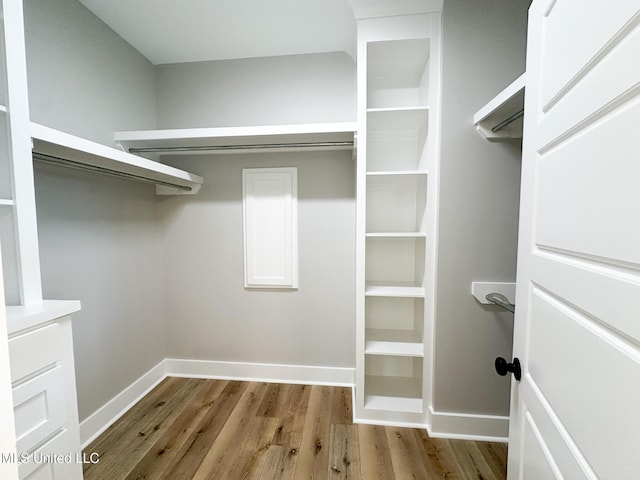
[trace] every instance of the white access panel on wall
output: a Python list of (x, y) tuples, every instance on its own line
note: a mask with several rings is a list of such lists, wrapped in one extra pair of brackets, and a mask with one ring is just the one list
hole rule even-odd
[(297, 167), (284, 167), (282, 168), (259, 168), (243, 169), (243, 203), (244, 225), (245, 288), (298, 288), (297, 233)]

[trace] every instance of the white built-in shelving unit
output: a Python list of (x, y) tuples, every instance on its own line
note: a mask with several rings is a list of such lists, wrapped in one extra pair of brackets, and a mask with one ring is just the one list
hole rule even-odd
[(357, 122), (329, 122), (326, 123), (233, 127), (199, 128), (115, 132), (114, 140), (127, 152), (143, 155), (148, 154), (206, 154), (244, 152), (271, 152), (294, 151), (302, 149), (321, 150), (352, 150), (354, 146), (354, 134), (357, 128)]
[(4, 0), (2, 4), (2, 19), (0, 23), (0, 120), (5, 126), (0, 129), (0, 242), (2, 246), (6, 305), (29, 304), (39, 302), (42, 298), (36, 222), (30, 139), (26, 127), (29, 118), (22, 9), (22, 2), (17, 0)]
[(524, 98), (525, 90), (525, 75), (524, 73), (515, 80), (479, 110), (474, 116), (474, 123), (478, 132), (485, 138), (490, 141), (501, 141), (513, 139), (521, 139), (523, 131)]
[(440, 13), (358, 21), (358, 130), (357, 313), (357, 346), (355, 420), (363, 422), (423, 426), (427, 424), (431, 393), (431, 370), (435, 243), (436, 234), (439, 112)]

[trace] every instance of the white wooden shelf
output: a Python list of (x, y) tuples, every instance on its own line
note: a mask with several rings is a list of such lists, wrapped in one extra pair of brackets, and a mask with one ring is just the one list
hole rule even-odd
[(420, 382), (413, 378), (401, 377), (394, 377), (367, 375), (365, 381), (366, 385), (365, 404), (365, 408), (369, 409), (391, 411), (418, 413), (423, 413), (423, 404), (421, 386)]
[(422, 286), (400, 285), (367, 285), (365, 289), (365, 296), (392, 297), (424, 298), (425, 294), (425, 290)]
[(523, 119), (522, 114), (524, 107), (525, 81), (525, 74), (523, 74), (513, 82), (489, 102), (474, 115), (474, 123), (479, 133), (489, 141), (496, 141), (522, 138)]
[(369, 133), (373, 133), (382, 131), (415, 130), (426, 127), (428, 122), (429, 106), (410, 106), (408, 107), (367, 108), (367, 128)]
[(131, 154), (41, 125), (32, 123), (31, 128), (34, 158), (38, 158), (52, 162), (100, 172), (112, 175), (121, 176), (135, 180), (151, 182), (157, 184), (157, 194), (196, 194), (203, 183), (202, 177), (150, 160)]
[(0, 199), (0, 206), (12, 206), (14, 205), (14, 201), (10, 199)]
[(284, 151), (293, 151), (303, 149), (326, 150), (352, 150), (354, 145), (354, 135), (357, 128), (356, 122), (342, 122), (340, 123), (329, 123), (236, 127), (178, 129), (116, 132), (113, 139), (127, 151), (133, 153), (182, 154), (213, 153)]
[(417, 357), (424, 357), (424, 346), (422, 342), (418, 337), (417, 332), (409, 330), (374, 329), (366, 328), (365, 354), (374, 355), (387, 355)]
[(367, 172), (367, 176), (370, 177), (416, 177), (420, 178), (428, 176), (428, 172), (419, 170), (408, 170), (404, 171), (375, 171)]
[(426, 232), (370, 232), (365, 234), (367, 238), (426, 238)]

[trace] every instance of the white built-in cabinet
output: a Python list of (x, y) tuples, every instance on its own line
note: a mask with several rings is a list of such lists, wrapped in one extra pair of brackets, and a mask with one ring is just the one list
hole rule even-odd
[(355, 421), (422, 426), (427, 424), (431, 393), (432, 330), (435, 282), (436, 216), (437, 210), (440, 42), (440, 13), (360, 20), (358, 26), (358, 134), (357, 211), (357, 339)]
[(19, 477), (24, 480), (35, 479), (77, 480), (82, 478), (82, 463), (76, 394), (71, 315), (81, 309), (78, 301), (45, 301), (31, 306), (7, 307), (8, 341), (17, 451), (19, 455)]

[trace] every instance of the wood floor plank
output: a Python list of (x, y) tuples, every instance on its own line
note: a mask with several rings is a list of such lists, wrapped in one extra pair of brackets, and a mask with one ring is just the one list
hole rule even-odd
[(311, 390), (302, 440), (296, 466), (295, 479), (325, 479), (328, 467), (328, 461), (332, 399), (332, 388), (321, 386), (313, 386)]
[(100, 463), (85, 465), (85, 480), (293, 480), (322, 479), (403, 480), (410, 479), (505, 480), (507, 449), (506, 444), (429, 438), (425, 430), (405, 428), (352, 424), (351, 388), (194, 379), (167, 378), (85, 449), (86, 454), (96, 451), (100, 454)]
[(427, 472), (428, 478), (439, 479), (447, 479), (460, 480), (461, 476), (450, 446), (444, 439), (431, 439), (425, 430), (416, 430), (416, 435), (424, 453), (425, 465)]
[(327, 479), (358, 479), (362, 478), (361, 474), (358, 432), (357, 426), (339, 423), (331, 425), (331, 433), (329, 459), (329, 465)]
[(506, 443), (490, 442), (475, 442), (478, 449), (487, 462), (493, 473), (496, 478), (506, 478), (506, 469), (508, 449)]
[(242, 393), (247, 387), (246, 382), (230, 381), (219, 395), (219, 401), (215, 402), (215, 406), (212, 404), (205, 415), (199, 423), (195, 431), (186, 442), (188, 446), (183, 454), (168, 472), (167, 478), (174, 480), (191, 480), (235, 407)]
[(362, 478), (369, 480), (387, 480), (395, 478), (389, 447), (385, 431), (385, 427), (369, 425), (358, 425), (358, 432)]
[(331, 412), (332, 416), (332, 424), (352, 424), (352, 402), (351, 389), (343, 387), (333, 387), (332, 397), (333, 403)]
[(188, 444), (188, 440), (192, 437), (201, 420), (207, 413), (212, 403), (226, 386), (226, 381), (217, 383), (200, 383), (198, 389), (194, 389), (193, 393), (183, 404), (182, 410), (179, 415), (167, 430), (165, 435), (160, 438), (132, 470), (125, 480), (141, 480), (162, 479), (166, 471), (184, 454)]
[(263, 402), (270, 384), (253, 382), (248, 384), (219, 434), (204, 457), (198, 469), (193, 476), (194, 480), (206, 480), (212, 478), (222, 470), (229, 457), (235, 455), (235, 451), (239, 442), (247, 432), (247, 424), (255, 417)]
[(84, 480), (113, 478), (114, 474), (111, 469), (116, 469), (121, 479), (125, 477), (149, 451), (157, 439), (161, 438), (179, 414), (185, 399), (192, 395), (198, 384), (197, 380), (185, 381), (178, 379), (167, 379), (150, 394), (132, 408), (125, 418), (115, 424), (86, 448), (84, 452), (99, 453), (100, 462), (93, 464), (84, 464)]
[(418, 442), (414, 430), (409, 428), (387, 427), (385, 430), (389, 447), (395, 478), (402, 479), (423, 479), (428, 478), (422, 455), (420, 455), (421, 446)]
[(272, 480), (281, 479), (283, 472), (283, 462), (286, 456), (285, 448), (281, 445), (270, 444), (268, 448), (264, 451), (262, 456), (255, 462), (253, 470), (248, 473), (247, 480), (262, 480), (267, 479)]
[(497, 476), (493, 473), (491, 468), (482, 454), (478, 449), (476, 442), (471, 442), (460, 440), (446, 440), (451, 446), (451, 450), (456, 462), (460, 469), (462, 480), (492, 480), (501, 478), (501, 475)]
[(286, 415), (281, 421), (272, 440), (272, 444), (282, 447), (282, 456), (281, 468), (272, 479), (274, 480), (287, 479), (293, 479), (302, 443), (303, 436), (311, 391), (311, 386), (303, 385), (295, 385), (291, 393), (293, 397), (287, 410), (282, 409), (281, 413)]

